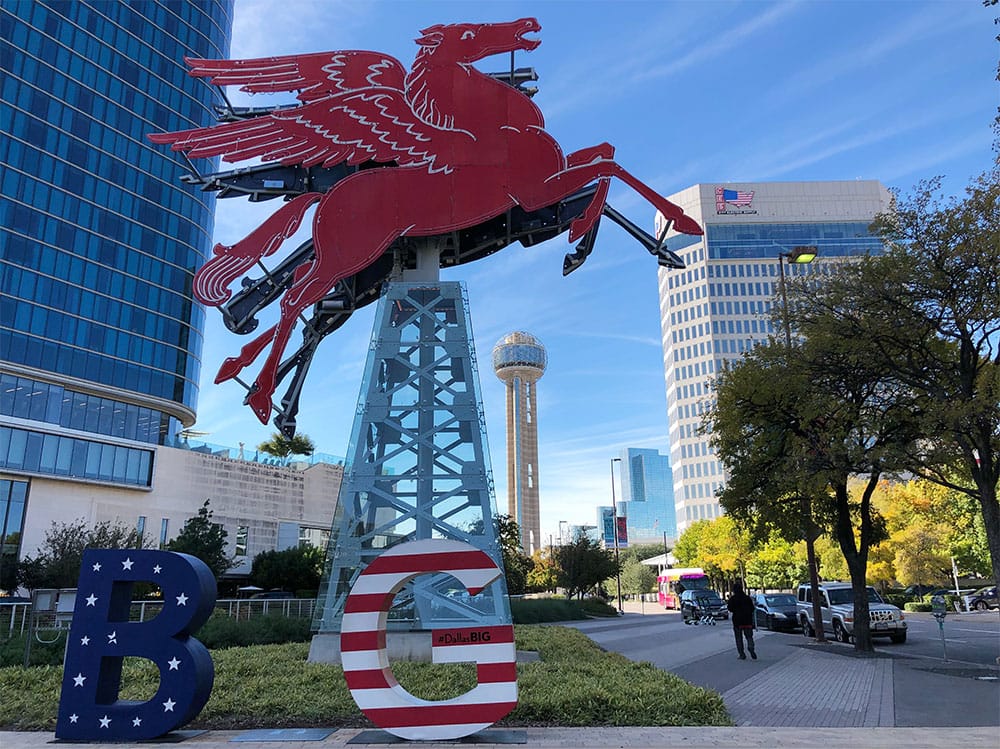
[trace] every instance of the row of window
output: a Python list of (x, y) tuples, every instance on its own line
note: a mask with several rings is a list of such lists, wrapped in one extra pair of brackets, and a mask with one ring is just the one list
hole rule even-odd
[(107, 482), (126, 485), (147, 487), (151, 484), (153, 451), (9, 427), (0, 426), (0, 467), (6, 470)]
[(109, 63), (91, 71), (81, 79), (70, 78), (65, 71), (53, 67), (45, 60), (27, 56), (22, 48), (19, 56), (13, 58), (9, 79), (4, 86), (4, 96), (7, 101), (16, 103), (18, 107), (83, 139), (87, 138), (88, 130), (79, 130), (76, 121), (83, 120), (85, 129), (91, 121), (137, 142), (144, 141), (146, 133), (171, 127), (181, 129), (203, 122), (207, 114), (206, 102), (188, 95), (181, 99), (179, 109), (171, 110), (162, 102), (123, 86)]
[[(695, 521), (705, 519), (712, 519), (721, 516), (723, 513), (721, 507), (717, 504), (707, 504), (689, 505), (685, 505), (685, 516), (687, 521)], [(703, 488), (698, 497), (710, 496), (714, 496), (714, 489), (709, 490)], [(685, 487), (686, 491), (692, 487)], [(705, 485), (699, 485), (700, 488)], [(692, 497), (686, 497), (687, 500)]]
[[(214, 194), (201, 192), (171, 181), (177, 177), (176, 163), (162, 154), (124, 144), (114, 157), (20, 112), (14, 112), (14, 131), (24, 142), (9, 137), (5, 162), (18, 171), (4, 183), (4, 193), (35, 210), (59, 216), (73, 224), (96, 229), (102, 236), (151, 251), (162, 247), (176, 254), (165, 258), (182, 267), (193, 267), (192, 260), (204, 256), (205, 251), (193, 256), (188, 248), (170, 246), (176, 242), (186, 245), (207, 245)], [(88, 176), (84, 170), (73, 166), (86, 164), (92, 154), (100, 161), (96, 173), (106, 177), (104, 181)], [(40, 226), (28, 233), (41, 239), (44, 227)], [(144, 227), (154, 242), (144, 241), (141, 232)], [(165, 174), (159, 178), (155, 176), (154, 164)], [(133, 185), (134, 191), (123, 190), (121, 185)]]
[(709, 250), (709, 257), (715, 259), (758, 258), (776, 258), (796, 246), (809, 246), (816, 247), (820, 256), (837, 257), (878, 253), (882, 247), (881, 241), (876, 237), (871, 236), (866, 222), (822, 222), (818, 223), (770, 223), (714, 224), (706, 226), (706, 240)]
[[(198, 393), (197, 383), (200, 365), (196, 367), (193, 377), (189, 378), (151, 369), (131, 361), (113, 358), (94, 351), (88, 351), (57, 342), (29, 336), (4, 328), (0, 322), (0, 360), (16, 362), (24, 365), (97, 383), (174, 401), (193, 409)], [(5, 299), (0, 299), (0, 321), (3, 317)]]
[(0, 372), (0, 415), (59, 425), (65, 428), (155, 444), (167, 444), (179, 430), (180, 425), (177, 419), (159, 411), (98, 396), (81, 393), (56, 385)]
[[(753, 318), (747, 319), (736, 318), (727, 320), (713, 320), (710, 327), (712, 335), (757, 335), (761, 334), (768, 335), (773, 333), (774, 329), (770, 320)], [(700, 323), (671, 331), (671, 340), (673, 344), (683, 343), (684, 341), (701, 338), (709, 334), (709, 323)], [(768, 305), (766, 312), (771, 311)], [(678, 360), (675, 351), (675, 361)], [(687, 358), (681, 355), (680, 359)], [(719, 353), (718, 348), (714, 353)]]
[[(4, 310), (5, 323), (14, 329), (31, 336), (98, 352), (104, 355), (115, 357), (186, 377), (194, 380), (200, 371), (200, 363), (189, 351), (162, 343), (153, 338), (134, 335), (126, 330), (112, 328), (25, 301), (12, 301), (10, 305), (0, 301), (0, 309)], [(13, 315), (7, 314), (7, 306), (13, 306)]]
[(692, 307), (687, 307), (674, 311), (670, 312), (670, 323), (672, 327), (683, 323), (691, 322), (706, 316), (709, 314), (709, 303), (703, 303)]
[(689, 464), (687, 463), (682, 464), (682, 475), (684, 479), (705, 478), (722, 474), (720, 462), (712, 460)]
[[(6, 290), (13, 290), (24, 284), (33, 284), (42, 282), (34, 271), (49, 277), (53, 294), (64, 295), (68, 303), (78, 302), (81, 310), (93, 308), (96, 297), (127, 303), (137, 303), (150, 314), (158, 313), (196, 328), (204, 322), (204, 311), (198, 306), (193, 306), (189, 297), (183, 292), (191, 287), (193, 274), (163, 264), (147, 255), (130, 251), (121, 245), (99, 241), (93, 236), (81, 231), (74, 232), (69, 224), (53, 222), (59, 224), (58, 242), (63, 228), (74, 238), (68, 247), (53, 247), (40, 244), (27, 235), (4, 230), (5, 250), (0, 262), (15, 264), (26, 269), (23, 273), (19, 269), (5, 268), (5, 273), (13, 276), (1, 279)], [(122, 316), (134, 314), (116, 305), (108, 309), (121, 310), (97, 321), (117, 325), (133, 326)], [(176, 285), (165, 286), (149, 282), (150, 275), (171, 281)], [(94, 260), (87, 260), (86, 255), (96, 256)], [(68, 307), (66, 311), (79, 311)]]
[[(64, 253), (42, 249), (34, 258), (38, 266), (46, 266), (47, 276), (0, 263), (4, 271), (0, 280), (0, 291), (12, 299), (35, 300), (55, 310), (32, 312), (27, 301), (17, 304), (18, 321), (13, 314), (5, 314), (7, 323), (18, 329), (86, 346), (95, 335), (91, 329), (103, 325), (133, 334), (132, 339), (144, 336), (157, 346), (179, 346), (187, 353), (201, 350), (201, 337), (198, 326), (204, 324), (204, 311), (178, 294), (172, 294), (140, 282), (133, 278)], [(61, 281), (56, 278), (72, 278), (82, 286)], [(20, 242), (13, 242), (18, 245), (12, 255), (19, 256)], [(89, 289), (100, 289), (110, 295), (96, 293)], [(144, 358), (144, 363), (154, 363)]]
[(173, 111), (180, 111), (193, 92), (201, 93), (193, 84), (186, 93), (175, 85), (177, 81), (184, 81), (175, 68), (183, 64), (183, 57), (197, 51), (202, 56), (212, 56), (224, 51), (220, 45), (207, 44), (203, 37), (191, 39), (186, 45), (175, 44), (145, 19), (141, 20), (142, 35), (130, 35), (111, 23), (105, 23), (99, 33), (89, 32), (57, 16), (30, 19), (31, 29), (24, 20), (13, 18), (7, 37), (18, 48), (32, 56), (47, 61), (57, 69), (67, 71), (73, 79), (94, 83), (95, 87), (103, 89), (108, 85), (111, 97), (118, 101), (125, 89), (131, 87), (141, 95), (140, 105), (159, 100)]

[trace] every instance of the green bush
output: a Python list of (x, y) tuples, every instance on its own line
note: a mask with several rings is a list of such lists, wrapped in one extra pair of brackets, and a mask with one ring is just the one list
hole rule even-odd
[(549, 598), (527, 599), (511, 599), (510, 603), (513, 622), (517, 624), (534, 624), (548, 622), (580, 620), (586, 619), (587, 615), (579, 602), (568, 600), (564, 598)]
[(288, 617), (278, 614), (253, 616), (248, 619), (235, 619), (223, 613), (215, 613), (209, 619), (197, 632), (196, 636), (208, 649), (218, 649), (256, 645), (278, 644), (292, 642), (308, 642), (311, 638), (311, 620), (302, 618)]
[(913, 602), (913, 597), (905, 593), (891, 594), (892, 593), (883, 595), (885, 602), (902, 609), (906, 603)]
[[(696, 725), (731, 725), (719, 693), (692, 685), (647, 663), (634, 663), (617, 654), (604, 652), (582, 633), (562, 626), (515, 626), (516, 648), (539, 652), (540, 662), (518, 664), (519, 701), (516, 709), (499, 725), (626, 726)], [(308, 646), (305, 642), (214, 650), (215, 680), (211, 698), (189, 728), (233, 730), (261, 727), (366, 727), (370, 725), (353, 702), (339, 666), (306, 662)], [(62, 674), (61, 667), (49, 666), (26, 668), (14, 666), (0, 669), (0, 728), (7, 730), (52, 730), (55, 724)], [(410, 692), (430, 700), (450, 695), (473, 682), (460, 666), (417, 663), (395, 663), (393, 671)], [(125, 658), (120, 698), (124, 700), (148, 700), (158, 686), (159, 674), (154, 664), (141, 658)]]
[[(29, 666), (61, 666), (63, 659), (66, 643), (65, 632), (55, 635), (54, 642), (49, 642), (54, 635), (45, 631), (41, 635), (44, 641), (40, 642), (37, 638), (32, 642)], [(8, 639), (0, 641), (0, 667), (15, 666), (22, 666), (24, 661), (24, 654), (27, 643), (27, 635), (18, 635)]]
[(594, 598), (586, 598), (581, 601), (582, 610), (589, 616), (600, 617), (613, 617), (618, 615), (617, 609), (602, 599)]
[(913, 601), (904, 604), (905, 611), (914, 612), (929, 612), (933, 609), (930, 603), (926, 603)]

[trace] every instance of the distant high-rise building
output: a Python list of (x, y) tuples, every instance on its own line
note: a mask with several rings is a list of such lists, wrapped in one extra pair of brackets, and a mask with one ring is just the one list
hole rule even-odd
[[(703, 415), (712, 402), (711, 384), (725, 361), (735, 359), (774, 333), (769, 318), (772, 301), (778, 291), (780, 256), (800, 246), (816, 247), (818, 260), (808, 265), (785, 264), (785, 271), (792, 276), (823, 273), (845, 257), (881, 252), (881, 243), (868, 229), (874, 215), (889, 208), (890, 193), (877, 181), (846, 182), (787, 182), (722, 185), (697, 184), (668, 197), (705, 228), (704, 236), (675, 235), (667, 238), (667, 246), (685, 260), (686, 270), (659, 270), (659, 293), (669, 429), (669, 439), (678, 532), (683, 532), (692, 522), (722, 514), (715, 495), (725, 480), (723, 469), (709, 443), (711, 436), (700, 431)], [(657, 235), (663, 225), (663, 216), (656, 216)]]
[(522, 549), (530, 555), (542, 545), (539, 513), (537, 412), (536, 383), (544, 373), (547, 363), (546, 350), (535, 337), (525, 332), (512, 332), (501, 339), (495, 346), (492, 353), (493, 366), (497, 375), (506, 385), (507, 394), (506, 405), (508, 513), (519, 524)]
[(621, 501), (619, 501), (618, 514), (626, 518), (629, 544), (663, 543), (664, 536), (671, 542), (677, 539), (677, 527), (672, 473), (669, 456), (661, 454), (656, 449), (626, 448), (621, 452)]
[[(8, 2), (0, 6), (4, 118), (0, 206), (0, 512), (4, 540), (18, 539), (32, 504), (42, 507), (65, 487), (59, 513), (41, 512), (30, 536), (35, 539), (54, 517), (95, 519), (90, 503), (97, 488), (111, 492), (151, 488), (156, 446), (168, 443), (195, 420), (205, 310), (191, 298), (192, 277), (211, 249), (214, 196), (178, 181), (187, 168), (178, 157), (146, 140), (147, 133), (209, 125), (214, 121), (215, 94), (205, 82), (188, 76), (183, 57), (226, 58), (229, 50), (234, 0), (187, 2), (76, 2)], [(198, 167), (211, 172), (213, 164), (199, 160)]]

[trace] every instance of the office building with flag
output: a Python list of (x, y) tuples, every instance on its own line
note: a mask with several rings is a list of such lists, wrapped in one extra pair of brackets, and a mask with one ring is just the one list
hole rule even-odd
[[(712, 383), (726, 361), (734, 360), (775, 333), (770, 322), (771, 307), (779, 291), (779, 258), (785, 260), (797, 247), (815, 248), (816, 260), (810, 264), (786, 263), (783, 270), (790, 277), (827, 272), (848, 257), (880, 252), (882, 243), (868, 232), (874, 214), (889, 209), (890, 193), (876, 180), (827, 182), (773, 182), (730, 184), (697, 184), (668, 197), (705, 228), (705, 236), (671, 235), (666, 245), (683, 258), (687, 267), (683, 270), (659, 269), (660, 312), (669, 428), (669, 441), (678, 534), (698, 520), (715, 518), (722, 513), (715, 494), (727, 478), (710, 445), (710, 435), (701, 433), (702, 418), (712, 403)], [(661, 233), (663, 217), (656, 215), (655, 234)]]

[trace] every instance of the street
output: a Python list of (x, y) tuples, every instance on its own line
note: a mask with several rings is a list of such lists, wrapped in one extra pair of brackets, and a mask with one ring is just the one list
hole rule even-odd
[[(580, 630), (606, 650), (618, 652), (635, 661), (647, 661), (690, 682), (720, 692), (740, 725), (789, 725), (784, 720), (809, 720), (800, 715), (783, 717), (760, 709), (746, 711), (738, 701), (749, 691), (771, 692), (771, 704), (776, 708), (798, 704), (809, 712), (808, 705), (827, 699), (833, 689), (849, 700), (852, 690), (877, 689), (888, 699), (877, 725), (922, 726), (1000, 725), (1000, 684), (997, 658), (1000, 654), (1000, 616), (996, 611), (949, 614), (944, 624), (948, 660), (944, 661), (939, 626), (930, 613), (907, 613), (908, 641), (898, 645), (881, 638), (875, 640), (875, 658), (858, 658), (852, 645), (831, 641), (821, 646), (799, 633), (755, 632), (758, 660), (737, 661), (731, 622), (723, 620), (713, 625), (684, 625), (679, 612), (667, 612), (655, 604), (626, 603), (624, 617), (563, 623)], [(824, 682), (835, 662), (886, 667), (885, 677), (859, 677), (860, 671), (852, 670), (847, 683)], [(801, 680), (800, 693), (774, 692), (791, 674)], [(816, 725), (832, 725), (821, 711), (812, 711)], [(877, 700), (877, 692), (871, 692), (869, 700)], [(829, 720), (842, 720), (842, 714)]]

